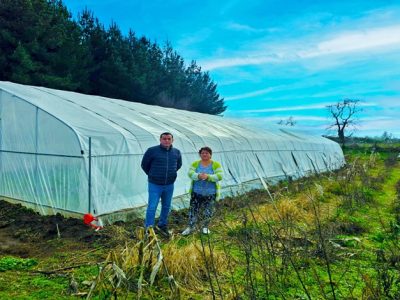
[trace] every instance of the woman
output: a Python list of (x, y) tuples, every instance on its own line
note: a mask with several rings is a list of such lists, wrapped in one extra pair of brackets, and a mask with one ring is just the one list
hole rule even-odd
[(211, 160), (212, 154), (212, 149), (208, 147), (203, 147), (198, 151), (201, 159), (194, 162), (190, 166), (188, 174), (192, 181), (190, 191), (191, 195), (189, 213), (189, 225), (182, 233), (182, 235), (187, 235), (194, 231), (197, 221), (200, 216), (202, 219), (202, 232), (209, 235), (210, 231), (208, 225), (213, 213), (214, 205), (215, 201), (219, 199), (220, 195), (220, 185), (219, 183), (222, 179), (223, 171), (220, 163), (215, 161)]

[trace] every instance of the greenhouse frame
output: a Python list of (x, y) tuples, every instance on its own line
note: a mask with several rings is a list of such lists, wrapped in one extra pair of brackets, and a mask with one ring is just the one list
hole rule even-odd
[(198, 158), (198, 149), (206, 145), (213, 149), (213, 158), (223, 164), (224, 178), (222, 182), (222, 196), (231, 195), (267, 185), (282, 179), (296, 178), (340, 168), (346, 162), (339, 144), (327, 139), (278, 128), (267, 129), (252, 127), (238, 121), (223, 117), (96, 96), (0, 81), (0, 198), (34, 208), (42, 214), (60, 213), (66, 216), (80, 216), (88, 212), (112, 222), (132, 210), (140, 211), (147, 206), (147, 178), (140, 166), (143, 155), (147, 148), (159, 144), (160, 133), (168, 131), (174, 134), (174, 146), (182, 152), (183, 164), (175, 184), (173, 207), (177, 209), (189, 206), (188, 193), (190, 181), (187, 175), (189, 164)]

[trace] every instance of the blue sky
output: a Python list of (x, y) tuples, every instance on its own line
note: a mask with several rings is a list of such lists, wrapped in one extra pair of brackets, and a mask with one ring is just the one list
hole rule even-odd
[(144, 36), (162, 45), (168, 40), (176, 51), (183, 56), (187, 63), (194, 59), (205, 71), (209, 71), (228, 107), (225, 116), (242, 119), (247, 122), (267, 127), (291, 116), (297, 122), (295, 127), (315, 134), (327, 134), (326, 128), (332, 121), (325, 106), (347, 98), (361, 100), (362, 112), (358, 114), (359, 124), (355, 134), (359, 136), (381, 136), (384, 130), (400, 138), (400, 1), (333, 0), (329, 1), (307, 0), (288, 1), (260, 0), (234, 1), (142, 0), (63, 0), (74, 17), (87, 6), (106, 27), (112, 21), (116, 22), (125, 34), (131, 29), (139, 36)]

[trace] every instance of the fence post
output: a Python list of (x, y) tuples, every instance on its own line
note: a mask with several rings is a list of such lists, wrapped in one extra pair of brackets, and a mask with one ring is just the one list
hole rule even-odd
[(88, 171), (88, 213), (91, 213), (91, 209), (92, 207), (91, 202), (92, 198), (91, 187), (91, 169), (92, 151), (92, 141), (90, 136), (89, 138), (89, 149), (88, 166), (89, 170)]

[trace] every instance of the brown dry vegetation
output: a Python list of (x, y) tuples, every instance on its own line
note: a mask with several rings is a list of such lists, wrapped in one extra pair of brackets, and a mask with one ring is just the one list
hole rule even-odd
[(207, 236), (196, 233), (188, 237), (182, 237), (178, 233), (186, 227), (187, 211), (173, 212), (170, 223), (174, 233), (170, 240), (160, 239), (152, 232), (147, 235), (137, 226), (142, 220), (108, 226), (98, 233), (83, 225), (82, 220), (68, 219), (58, 216), (43, 217), (18, 205), (12, 205), (0, 200), (0, 269), (2, 259), (9, 261), (9, 257), (34, 259), (38, 265), (24, 269), (10, 269), (0, 273), (0, 297), (27, 299), (68, 299), (80, 296), (96, 299), (126, 298), (131, 299), (370, 299), (396, 299), (400, 294), (400, 228), (399, 191), (400, 173), (397, 161), (380, 154), (348, 156), (348, 166), (340, 171), (292, 182), (284, 182), (270, 188), (269, 192), (260, 190), (220, 201), (212, 223), (212, 234)]

